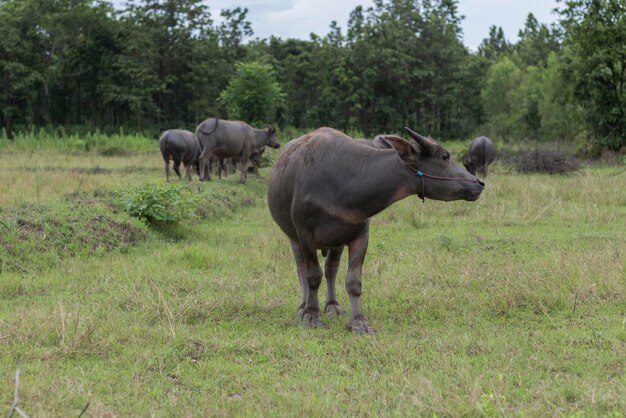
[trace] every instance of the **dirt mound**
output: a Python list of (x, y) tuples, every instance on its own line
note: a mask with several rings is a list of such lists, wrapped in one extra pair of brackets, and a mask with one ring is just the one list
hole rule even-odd
[(0, 214), (0, 272), (17, 271), (31, 271), (54, 266), (63, 259), (78, 255), (103, 255), (111, 251), (125, 249), (143, 240), (147, 235), (146, 226), (124, 213), (118, 212), (96, 199), (86, 203), (80, 200), (68, 201), (47, 205), (23, 204), (3, 210)]

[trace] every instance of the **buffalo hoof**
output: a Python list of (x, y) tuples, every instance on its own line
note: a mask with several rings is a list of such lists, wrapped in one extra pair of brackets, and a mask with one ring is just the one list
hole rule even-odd
[(366, 320), (352, 320), (347, 323), (347, 328), (357, 336), (366, 335), (370, 335), (372, 336), (376, 334), (375, 329), (370, 326)]
[(326, 305), (325, 311), (328, 316), (337, 316), (342, 314), (342, 310), (338, 302), (334, 301), (329, 301)]
[(316, 328), (324, 328), (324, 326), (323, 322), (319, 319), (319, 314), (315, 314), (307, 313), (305, 312), (302, 318), (302, 323), (305, 327)]
[(302, 303), (299, 307), (296, 315), (295, 320), (300, 322), (301, 321), (303, 320), (305, 309), (305, 303)]

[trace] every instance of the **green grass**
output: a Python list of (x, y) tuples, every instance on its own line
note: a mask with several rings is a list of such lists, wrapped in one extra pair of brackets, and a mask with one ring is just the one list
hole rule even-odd
[[(266, 168), (241, 187), (237, 175), (209, 183), (193, 183), (189, 188), (199, 203), (189, 220), (160, 228), (136, 225), (145, 235), (131, 245), (102, 247), (95, 255), (86, 250), (57, 257), (54, 263), (41, 262), (58, 247), (31, 250), (29, 268), (0, 273), (0, 416), (10, 411), (17, 355), (21, 356), (20, 406), (32, 416), (76, 416), (88, 401), (87, 416), (396, 416), (623, 416), (626, 409), (626, 175), (615, 167), (592, 167), (569, 176), (518, 175), (496, 165), (480, 201), (445, 203), (406, 198), (372, 220), (369, 250), (364, 268), (364, 311), (378, 333), (375, 337), (355, 337), (345, 329), (346, 316), (325, 320), (325, 330), (302, 329), (295, 321), (299, 288), (289, 243), (269, 216), (265, 201)], [(10, 227), (14, 208), (45, 207), (37, 220), (63, 219), (58, 229), (79, 226), (94, 216), (135, 225), (132, 218), (107, 206), (108, 193), (165, 181), (158, 151), (106, 157), (96, 151), (68, 153), (57, 150), (13, 150), (0, 156), (0, 219)], [(95, 212), (76, 204), (88, 198), (97, 201)], [(62, 235), (66, 246), (81, 242), (78, 235)], [(339, 291), (339, 302), (348, 309), (346, 292)]]
[(141, 135), (120, 133), (112, 135), (106, 135), (98, 132), (82, 135), (61, 133), (44, 129), (28, 131), (17, 132), (11, 142), (0, 136), (0, 150), (7, 151), (58, 150), (65, 152), (76, 152), (93, 151), (104, 156), (112, 156), (127, 155), (139, 152), (151, 151), (158, 147), (158, 137), (150, 138)]

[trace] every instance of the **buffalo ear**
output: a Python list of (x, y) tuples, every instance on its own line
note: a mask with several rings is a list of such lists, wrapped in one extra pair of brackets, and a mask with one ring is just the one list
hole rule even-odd
[(385, 135), (379, 134), (380, 135), (376, 135), (372, 141), (372, 145), (374, 148), (383, 149), (389, 149), (393, 147), (385, 141)]
[(376, 138), (380, 138), (380, 140), (386, 147), (395, 149), (401, 158), (401, 159), (405, 161), (413, 159), (414, 150), (412, 148), (411, 143), (400, 137), (389, 135), (381, 135)]
[(438, 144), (433, 140), (425, 137), (421, 135), (407, 127), (403, 128), (405, 129), (413, 139), (418, 146), (421, 151), (428, 155), (434, 155), (438, 148)]

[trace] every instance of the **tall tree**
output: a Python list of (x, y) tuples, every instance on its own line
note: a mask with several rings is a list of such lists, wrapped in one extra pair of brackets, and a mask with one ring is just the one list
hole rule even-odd
[(574, 100), (574, 86), (568, 82), (566, 75), (568, 65), (564, 56), (554, 52), (549, 55), (546, 68), (543, 72), (540, 90), (542, 94), (538, 104), (541, 120), (540, 137), (549, 141), (572, 141), (581, 137), (584, 132), (583, 121), (584, 112), (582, 106)]
[(256, 126), (269, 123), (273, 123), (276, 109), (283, 98), (283, 94), (271, 66), (254, 62), (237, 64), (236, 73), (225, 90), (220, 94), (220, 99), (228, 109), (229, 117), (242, 120)]
[[(123, 57), (129, 68), (137, 67), (139, 79), (145, 79), (147, 89), (138, 92), (142, 102), (148, 104), (143, 109), (147, 117), (166, 127), (184, 125), (189, 119), (187, 114), (189, 99), (197, 89), (193, 81), (191, 65), (194, 61), (193, 53), (197, 51), (194, 44), (205, 39), (211, 35), (212, 23), (208, 9), (201, 0), (135, 0), (130, 3), (125, 15), (125, 20), (129, 25), (129, 37), (126, 43), (129, 47)], [(145, 72), (156, 71), (152, 76), (141, 72), (141, 65), (149, 65)], [(150, 81), (155, 74), (158, 80), (156, 83)], [(149, 105), (152, 100), (157, 109)], [(135, 42), (137, 47), (131, 46)]]
[(512, 60), (505, 56), (489, 68), (486, 82), (481, 94), (486, 116), (488, 122), (487, 126), (491, 135), (505, 139), (509, 139), (517, 137), (521, 129), (520, 123), (524, 113), (524, 102), (522, 97), (520, 97), (520, 87), (523, 75), (521, 71)]
[(626, 145), (626, 4), (623, 0), (578, 0), (565, 2), (561, 11), (562, 23), (566, 31), (565, 36), (568, 54), (571, 58), (571, 79), (575, 86), (574, 90), (576, 101), (586, 109), (585, 117), (589, 131), (595, 135), (595, 144), (599, 147), (608, 147), (615, 150)]
[(555, 25), (551, 28), (544, 24), (540, 24), (532, 13), (528, 13), (524, 28), (518, 32), (519, 41), (515, 45), (514, 49), (525, 66), (538, 66), (545, 67), (547, 64), (547, 60), (550, 53), (559, 51), (561, 47), (561, 40), (560, 42), (561, 32)]
[(478, 54), (493, 63), (498, 60), (503, 55), (510, 53), (511, 47), (510, 43), (507, 41), (502, 28), (492, 25), (489, 29), (489, 36), (482, 41), (478, 48)]
[(9, 139), (13, 139), (13, 130), (16, 123), (30, 123), (34, 122), (37, 92), (43, 81), (43, 75), (39, 63), (41, 59), (39, 54), (40, 48), (40, 37), (33, 24), (37, 15), (37, 4), (32, 1), (5, 1), (0, 4), (0, 77), (2, 81), (0, 89), (0, 103), (2, 107), (0, 111), (0, 119)]

